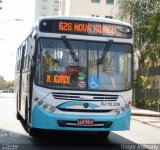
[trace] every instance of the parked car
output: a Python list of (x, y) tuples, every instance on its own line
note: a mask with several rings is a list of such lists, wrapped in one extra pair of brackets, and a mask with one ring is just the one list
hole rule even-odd
[(9, 93), (9, 91), (7, 90), (0, 90), (0, 93)]

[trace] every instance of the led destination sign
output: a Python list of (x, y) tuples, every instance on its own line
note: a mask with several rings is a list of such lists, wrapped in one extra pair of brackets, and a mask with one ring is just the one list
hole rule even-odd
[(44, 20), (40, 22), (40, 27), (39, 27), (41, 32), (54, 33), (63, 33), (68, 34), (85, 35), (105, 36), (114, 37), (127, 38), (131, 38), (132, 36), (132, 30), (130, 27), (126, 26), (119, 25), (115, 24), (103, 23), (98, 22), (84, 21), (60, 20)]
[(82, 33), (86, 34), (87, 33), (94, 34), (98, 35), (99, 34), (115, 36), (117, 32), (117, 30), (115, 26), (111, 25), (106, 25), (86, 23), (76, 23), (68, 22), (60, 21), (58, 27), (59, 31), (64, 31), (62, 32), (66, 31), (69, 32)]

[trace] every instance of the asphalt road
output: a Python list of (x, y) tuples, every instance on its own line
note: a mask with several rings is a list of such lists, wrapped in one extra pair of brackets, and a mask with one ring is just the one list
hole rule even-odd
[[(135, 120), (131, 120), (131, 130), (127, 131), (119, 132), (121, 131), (115, 132), (111, 132), (108, 138), (104, 139), (106, 140), (99, 139), (93, 134), (86, 133), (72, 132), (50, 132), (52, 131), (45, 132), (41, 132), (37, 138), (30, 137), (26, 132), (23, 125), (23, 122), (16, 120), (16, 102), (13, 94), (0, 93), (0, 149), (5, 150), (31, 150), (52, 149), (57, 150), (55, 149), (62, 150), (79, 150), (83, 149), (83, 150), (87, 149), (92, 150), (105, 150), (109, 149), (113, 150), (122, 149), (135, 149), (135, 145), (137, 149), (141, 149), (144, 144), (155, 144), (148, 148), (154, 148), (154, 149), (158, 148), (160, 150), (160, 145), (154, 145), (156, 144), (160, 144), (160, 128), (148, 125)], [(155, 148), (152, 146), (157, 146)]]

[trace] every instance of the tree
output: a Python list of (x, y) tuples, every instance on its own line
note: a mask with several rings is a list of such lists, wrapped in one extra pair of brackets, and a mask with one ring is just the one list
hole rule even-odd
[(134, 28), (134, 50), (139, 52), (140, 53), (139, 58), (139, 67), (141, 68), (143, 67), (156, 66), (160, 59), (160, 9), (160, 1), (158, 0), (119, 0), (118, 3), (119, 9), (118, 13), (118, 17), (122, 20), (126, 21), (132, 24)]
[(4, 80), (3, 76), (0, 75), (0, 90), (9, 90), (14, 87), (14, 81), (8, 81)]
[(0, 75), (0, 82), (4, 80), (4, 77)]

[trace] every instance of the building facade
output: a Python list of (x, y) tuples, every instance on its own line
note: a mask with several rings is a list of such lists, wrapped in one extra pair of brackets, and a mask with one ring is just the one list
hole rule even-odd
[(115, 14), (116, 2), (116, 0), (60, 0), (60, 15), (75, 16), (75, 15), (82, 16), (88, 16), (99, 17), (110, 18), (114, 18)]
[(38, 17), (45, 16), (55, 16), (59, 15), (59, 0), (36, 0), (35, 7), (35, 21)]
[(72, 16), (89, 16), (98, 17), (111, 18), (115, 18), (115, 16), (117, 8), (116, 1), (118, 0), (36, 0), (35, 16), (35, 20), (37, 17), (44, 16), (55, 16), (59, 15)]

